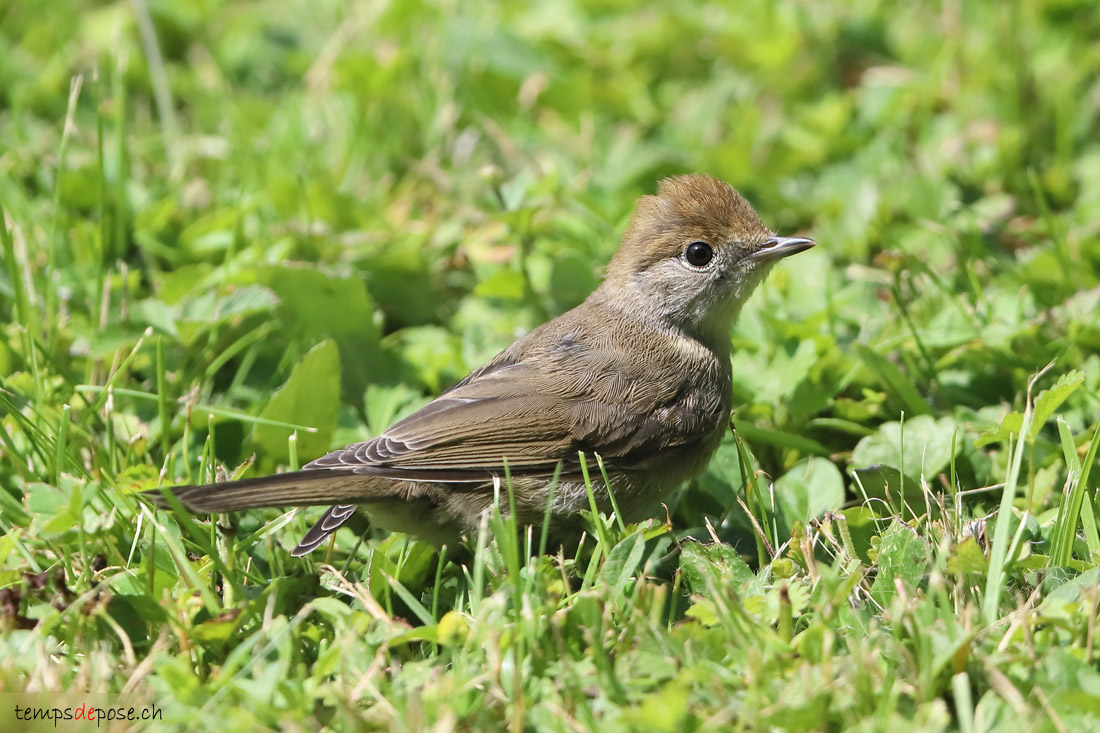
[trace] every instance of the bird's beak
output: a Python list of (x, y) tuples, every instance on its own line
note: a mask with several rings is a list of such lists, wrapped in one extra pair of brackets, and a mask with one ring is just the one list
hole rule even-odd
[(765, 242), (762, 247), (752, 254), (749, 259), (758, 262), (772, 262), (804, 251), (816, 245), (815, 241), (807, 238), (795, 237), (784, 237), (774, 236)]

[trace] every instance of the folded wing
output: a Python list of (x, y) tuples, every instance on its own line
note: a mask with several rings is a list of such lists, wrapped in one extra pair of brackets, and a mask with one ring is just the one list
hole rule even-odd
[(587, 348), (572, 338), (517, 361), (509, 361), (507, 352), (497, 361), (476, 372), (431, 403), (397, 423), (379, 437), (339, 449), (309, 464), (306, 469), (352, 469), (355, 473), (409, 481), (427, 481), (447, 483), (482, 482), (494, 475), (503, 475), (505, 461), (512, 476), (551, 475), (560, 462), (567, 473), (577, 468), (577, 452), (599, 453), (610, 470), (643, 469), (648, 459), (667, 450), (683, 449), (709, 437), (727, 408), (719, 397), (721, 390), (708, 389), (673, 363), (668, 370), (649, 362), (642, 370), (612, 350)]

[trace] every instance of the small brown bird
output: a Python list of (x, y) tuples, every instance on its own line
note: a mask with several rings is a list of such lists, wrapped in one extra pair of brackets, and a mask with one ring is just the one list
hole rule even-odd
[[(628, 521), (648, 516), (674, 488), (703, 471), (720, 443), (731, 412), (730, 330), (745, 300), (777, 260), (813, 247), (812, 239), (778, 237), (763, 225), (752, 208), (730, 185), (703, 174), (664, 179), (656, 196), (642, 196), (602, 285), (579, 306), (531, 331), (433, 401), (375, 438), (331, 452), (295, 472), (232, 482), (170, 489), (185, 507), (196, 512), (224, 512), (250, 508), (333, 504), (291, 553), (297, 557), (314, 550), (362, 505), (376, 525), (444, 544), (476, 531), (480, 517), (494, 502), (494, 480), (511, 475), (518, 522), (536, 525), (542, 523), (555, 470), (561, 468), (550, 511), (555, 538), (576, 532), (578, 511), (590, 507), (577, 452), (602, 456), (618, 507)], [(595, 496), (602, 511), (610, 511), (608, 492), (593, 463)], [(153, 498), (164, 505), (157, 489)]]

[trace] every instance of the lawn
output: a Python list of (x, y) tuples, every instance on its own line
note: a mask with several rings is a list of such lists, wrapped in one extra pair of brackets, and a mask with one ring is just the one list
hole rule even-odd
[[(17, 704), (47, 711), (85, 704), (159, 712), (154, 728), (345, 729), (1082, 731), (1100, 729), (1100, 465), (1100, 6), (1091, 0), (876, 2), (623, 3), (614, 0), (519, 3), (165, 0), (0, 2), (0, 693), (0, 720), (14, 727)], [(672, 497), (666, 515), (637, 526), (589, 514), (589, 537), (576, 552), (538, 554), (541, 539), (492, 512), (479, 535), (447, 551), (375, 529), (360, 514), (307, 559), (288, 554), (321, 509), (185, 517), (155, 510), (137, 494), (153, 487), (291, 470), (335, 447), (376, 435), (539, 323), (576, 305), (598, 284), (634, 204), (667, 175), (706, 171), (736, 186), (778, 233), (813, 236), (819, 247), (783, 262), (750, 301), (732, 334), (734, 422), (707, 473)]]

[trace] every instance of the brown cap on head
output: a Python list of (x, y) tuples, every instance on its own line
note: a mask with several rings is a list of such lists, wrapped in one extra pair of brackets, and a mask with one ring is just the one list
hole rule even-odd
[(750, 204), (727, 183), (707, 175), (695, 174), (664, 179), (659, 183), (657, 196), (644, 196), (638, 200), (637, 208), (623, 237), (623, 244), (608, 266), (608, 278), (618, 278), (639, 272), (668, 257), (677, 256), (686, 244), (694, 240), (705, 241), (716, 247), (732, 242), (754, 245), (764, 243), (773, 234), (762, 223)]
[(658, 186), (658, 196), (668, 201), (674, 211), (682, 221), (715, 229), (723, 229), (752, 236), (764, 231), (770, 234), (746, 199), (727, 183), (705, 174), (695, 174), (663, 179)]

